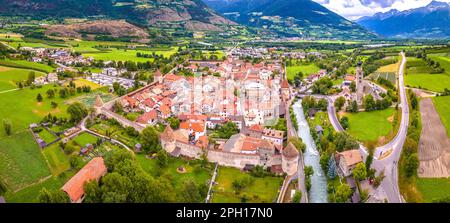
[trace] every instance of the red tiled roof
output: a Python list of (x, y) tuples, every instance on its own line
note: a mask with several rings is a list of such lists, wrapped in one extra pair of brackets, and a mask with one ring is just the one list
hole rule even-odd
[(169, 115), (171, 113), (171, 109), (166, 105), (165, 106), (164, 104), (159, 107), (160, 112), (164, 115)]
[(94, 180), (98, 181), (102, 176), (106, 174), (107, 170), (102, 157), (95, 157), (87, 164), (74, 176), (63, 186), (62, 190), (66, 192), (69, 196), (72, 202), (77, 202), (83, 197), (84, 193), (84, 183)]
[(249, 127), (251, 128), (248, 129), (259, 132), (263, 132), (263, 130), (264, 130), (262, 126), (257, 124), (255, 124)]
[(193, 130), (195, 132), (203, 132), (205, 129), (205, 123), (203, 122), (197, 122), (185, 121), (187, 122), (182, 122), (180, 125), (180, 129)]
[(155, 120), (157, 118), (157, 114), (156, 109), (155, 111), (154, 109), (149, 112), (147, 112), (137, 118), (137, 122), (141, 123), (142, 124), (147, 124), (149, 120)]
[(143, 104), (148, 107), (151, 108), (153, 108), (156, 104), (152, 99), (148, 98), (149, 99), (144, 100)]
[(281, 88), (289, 88), (289, 84), (287, 80), (283, 80), (281, 84)]

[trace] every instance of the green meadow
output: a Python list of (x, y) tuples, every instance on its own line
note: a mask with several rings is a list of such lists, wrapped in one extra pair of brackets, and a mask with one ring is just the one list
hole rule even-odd
[(387, 136), (393, 131), (393, 127), (392, 120), (395, 113), (395, 109), (389, 108), (384, 110), (367, 112), (349, 113), (344, 115), (349, 118), (349, 127), (347, 130), (348, 133), (353, 136), (357, 139), (361, 141), (377, 141), (380, 137)]
[(448, 136), (450, 137), (450, 96), (445, 96), (443, 97), (437, 97), (433, 98), (433, 102), (436, 109), (447, 131)]
[(411, 57), (407, 57), (406, 76), (406, 85), (412, 87), (421, 88), (437, 92), (443, 92), (445, 88), (450, 88), (450, 63), (449, 59), (443, 56), (438, 56), (439, 54), (433, 54), (432, 56), (430, 55), (429, 57), (439, 62), (446, 72), (442, 74), (431, 74), (425, 62), (420, 59)]
[[(244, 200), (249, 203), (272, 203), (276, 200), (284, 178), (278, 177), (273, 177), (269, 176), (261, 178), (254, 177), (247, 173), (244, 173), (239, 169), (227, 167), (220, 167), (218, 171), (218, 175), (216, 179), (217, 185), (214, 186), (214, 190), (212, 202), (215, 203), (238, 203)], [(233, 182), (238, 179), (242, 179), (247, 178), (250, 184), (246, 186), (240, 191), (236, 191), (233, 186)]]
[(419, 190), (422, 196), (423, 201), (428, 203), (434, 201), (438, 199), (448, 198), (450, 195), (450, 178), (417, 178), (416, 182), (418, 190)]
[(52, 67), (45, 64), (39, 63), (23, 60), (17, 60), (3, 59), (5, 60), (0, 60), (0, 64), (1, 66), (17, 68), (25, 69), (29, 69), (41, 72), (48, 73), (52, 72), (56, 69)]
[[(157, 159), (148, 158), (142, 154), (136, 155), (136, 160), (144, 170), (154, 177), (158, 177), (162, 176), (168, 178), (172, 183), (175, 189), (176, 190), (180, 190), (183, 183), (188, 180), (191, 180), (195, 182), (199, 185), (207, 185), (209, 179), (211, 178), (213, 168), (211, 163), (206, 168), (202, 168), (198, 161), (190, 161), (178, 158), (169, 157), (169, 161), (167, 167), (163, 168), (159, 166)], [(184, 167), (185, 171), (184, 173), (176, 170), (180, 167)]]
[(293, 80), (296, 74), (300, 72), (301, 72), (305, 75), (303, 76), (306, 77), (311, 74), (317, 73), (320, 69), (318, 66), (312, 63), (311, 64), (307, 64), (294, 66), (288, 66), (287, 69), (286, 67), (288, 80)]
[[(16, 84), (16, 82), (27, 80), (28, 76), (30, 72), (34, 72), (32, 70), (13, 68), (8, 67), (0, 66), (0, 92), (4, 91), (18, 88)], [(35, 71), (36, 76), (41, 76), (45, 75), (44, 73)], [(2, 100), (1, 98), (0, 101)]]

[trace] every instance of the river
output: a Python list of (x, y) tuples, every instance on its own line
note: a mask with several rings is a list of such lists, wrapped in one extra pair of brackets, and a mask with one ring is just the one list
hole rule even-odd
[(298, 136), (302, 139), (306, 146), (306, 150), (304, 154), (304, 160), (305, 166), (312, 166), (314, 173), (311, 177), (311, 188), (308, 194), (310, 203), (327, 203), (327, 180), (325, 175), (320, 165), (320, 156), (317, 150), (316, 145), (310, 133), (310, 129), (306, 119), (304, 115), (303, 110), (301, 103), (301, 99), (293, 105), (294, 112), (296, 116), (298, 124)]

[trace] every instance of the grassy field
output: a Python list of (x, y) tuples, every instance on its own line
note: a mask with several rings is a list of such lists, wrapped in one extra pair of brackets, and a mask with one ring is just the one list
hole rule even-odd
[(50, 143), (56, 140), (57, 138), (57, 137), (45, 129), (42, 130), (42, 131), (38, 133), (41, 139), (43, 139), (46, 143)]
[[(155, 177), (162, 176), (166, 177), (170, 177), (171, 182), (176, 190), (182, 186), (183, 182), (189, 179), (194, 181), (199, 185), (206, 185), (208, 181), (212, 175), (212, 167), (208, 169), (202, 168), (198, 163), (191, 161), (184, 160), (180, 158), (176, 158), (170, 157), (168, 166), (164, 168), (159, 167), (157, 160), (148, 158), (144, 155), (136, 155), (137, 162), (141, 165), (143, 169), (151, 175)], [(179, 173), (177, 170), (178, 167), (184, 167), (187, 171), (184, 173)]]
[(368, 112), (350, 113), (344, 115), (349, 118), (349, 127), (348, 132), (357, 139), (361, 141), (377, 141), (380, 137), (387, 136), (393, 129), (392, 120), (395, 113), (395, 109), (389, 108), (385, 110)]
[(44, 149), (43, 152), (44, 156), (48, 162), (50, 166), (50, 169), (52, 173), (52, 175), (56, 176), (66, 171), (70, 168), (69, 157), (65, 154), (64, 153), (57, 143), (56, 143)]
[(87, 144), (92, 144), (96, 143), (98, 138), (90, 134), (86, 133), (82, 133), (79, 135), (72, 139), (74, 140), (72, 141), (76, 142), (79, 146), (83, 147)]
[[(270, 177), (258, 178), (254, 177), (249, 174), (241, 172), (241, 170), (235, 168), (223, 167), (219, 168), (217, 179), (216, 177), (217, 184), (214, 188), (213, 199), (212, 201), (215, 203), (236, 203), (241, 202), (241, 198), (244, 196), (248, 199), (247, 202), (252, 203), (273, 203), (276, 199), (283, 180), (283, 178), (279, 177)], [(249, 177), (251, 184), (244, 188), (238, 195), (232, 185), (234, 180), (239, 179), (244, 177)]]
[(448, 136), (450, 137), (450, 96), (446, 96), (444, 97), (437, 97), (433, 98), (433, 102), (436, 109), (447, 131)]
[(418, 190), (421, 192), (422, 196), (423, 202), (432, 202), (433, 200), (445, 198), (450, 196), (450, 178), (418, 178), (416, 181)]
[(442, 53), (438, 54), (430, 54), (427, 56), (431, 59), (435, 60), (435, 61), (440, 63), (441, 67), (445, 69), (445, 73), (450, 75), (450, 53)]
[(430, 74), (429, 69), (426, 65), (425, 62), (420, 59), (415, 58), (411, 57), (408, 57), (407, 66), (406, 85), (419, 88), (423, 88), (429, 90), (438, 92), (442, 92), (446, 88), (450, 88), (450, 61), (446, 58), (442, 56), (433, 56), (429, 57), (439, 61), (442, 67), (447, 68), (445, 74)]
[[(29, 74), (33, 70), (22, 69), (12, 68), (8, 67), (0, 66), (0, 92), (13, 89), (18, 88), (16, 84), (17, 81), (22, 81), (27, 79)], [(36, 76), (41, 76), (45, 75), (44, 73), (35, 71)]]
[(109, 48), (110, 51), (106, 51), (100, 52), (102, 51), (91, 53), (83, 53), (82, 55), (86, 57), (92, 57), (97, 60), (112, 61), (110, 60), (119, 61), (125, 61), (146, 62), (153, 59), (149, 58), (138, 57), (135, 55), (139, 52), (145, 54), (151, 54), (154, 52), (158, 55), (162, 55), (165, 57), (169, 57), (175, 53), (177, 52), (178, 48), (173, 48), (170, 50), (162, 50), (164, 51), (159, 50), (155, 51), (139, 50), (119, 49), (115, 48)]
[(29, 69), (47, 73), (53, 72), (56, 69), (52, 67), (45, 64), (39, 63), (23, 60), (17, 60), (3, 59), (5, 60), (0, 60), (0, 65), (8, 67), (20, 68), (25, 69)]
[[(37, 122), (41, 120), (41, 118), (49, 114), (67, 117), (65, 113), (68, 105), (64, 103), (67, 99), (62, 99), (58, 96), (52, 99), (46, 98), (46, 91), (50, 89), (55, 89), (57, 90), (61, 87), (55, 87), (51, 85), (46, 85), (41, 88), (32, 89), (28, 88), (16, 91), (4, 93), (0, 95), (0, 112), (0, 117), (6, 118), (12, 120), (13, 131), (22, 131), (29, 126), (29, 124)], [(35, 98), (39, 92), (44, 97), (43, 102), (38, 103)], [(50, 106), (52, 101), (58, 103), (58, 107), (54, 109)], [(1, 130), (0, 137), (5, 135)]]
[(33, 139), (31, 133), (28, 131), (22, 131), (21, 133), (17, 133), (11, 136), (0, 136), (0, 176), (4, 181), (9, 189), (14, 191), (26, 186), (43, 178), (50, 175), (50, 172), (46, 162), (38, 146)]
[(314, 73), (316, 73), (321, 69), (314, 64), (306, 64), (304, 65), (292, 66), (288, 66), (287, 69), (287, 74), (288, 80), (293, 80), (295, 75), (299, 72), (302, 72), (304, 75), (304, 77)]

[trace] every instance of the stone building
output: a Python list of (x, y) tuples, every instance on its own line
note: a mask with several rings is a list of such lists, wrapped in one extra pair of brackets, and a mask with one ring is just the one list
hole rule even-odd
[(362, 104), (362, 102), (364, 95), (364, 73), (362, 69), (362, 61), (358, 62), (356, 70), (356, 92), (357, 100), (358, 104)]
[(299, 153), (298, 151), (292, 143), (288, 143), (288, 145), (283, 149), (282, 154), (282, 168), (283, 172), (284, 172), (290, 176), (295, 174), (297, 172), (299, 159)]

